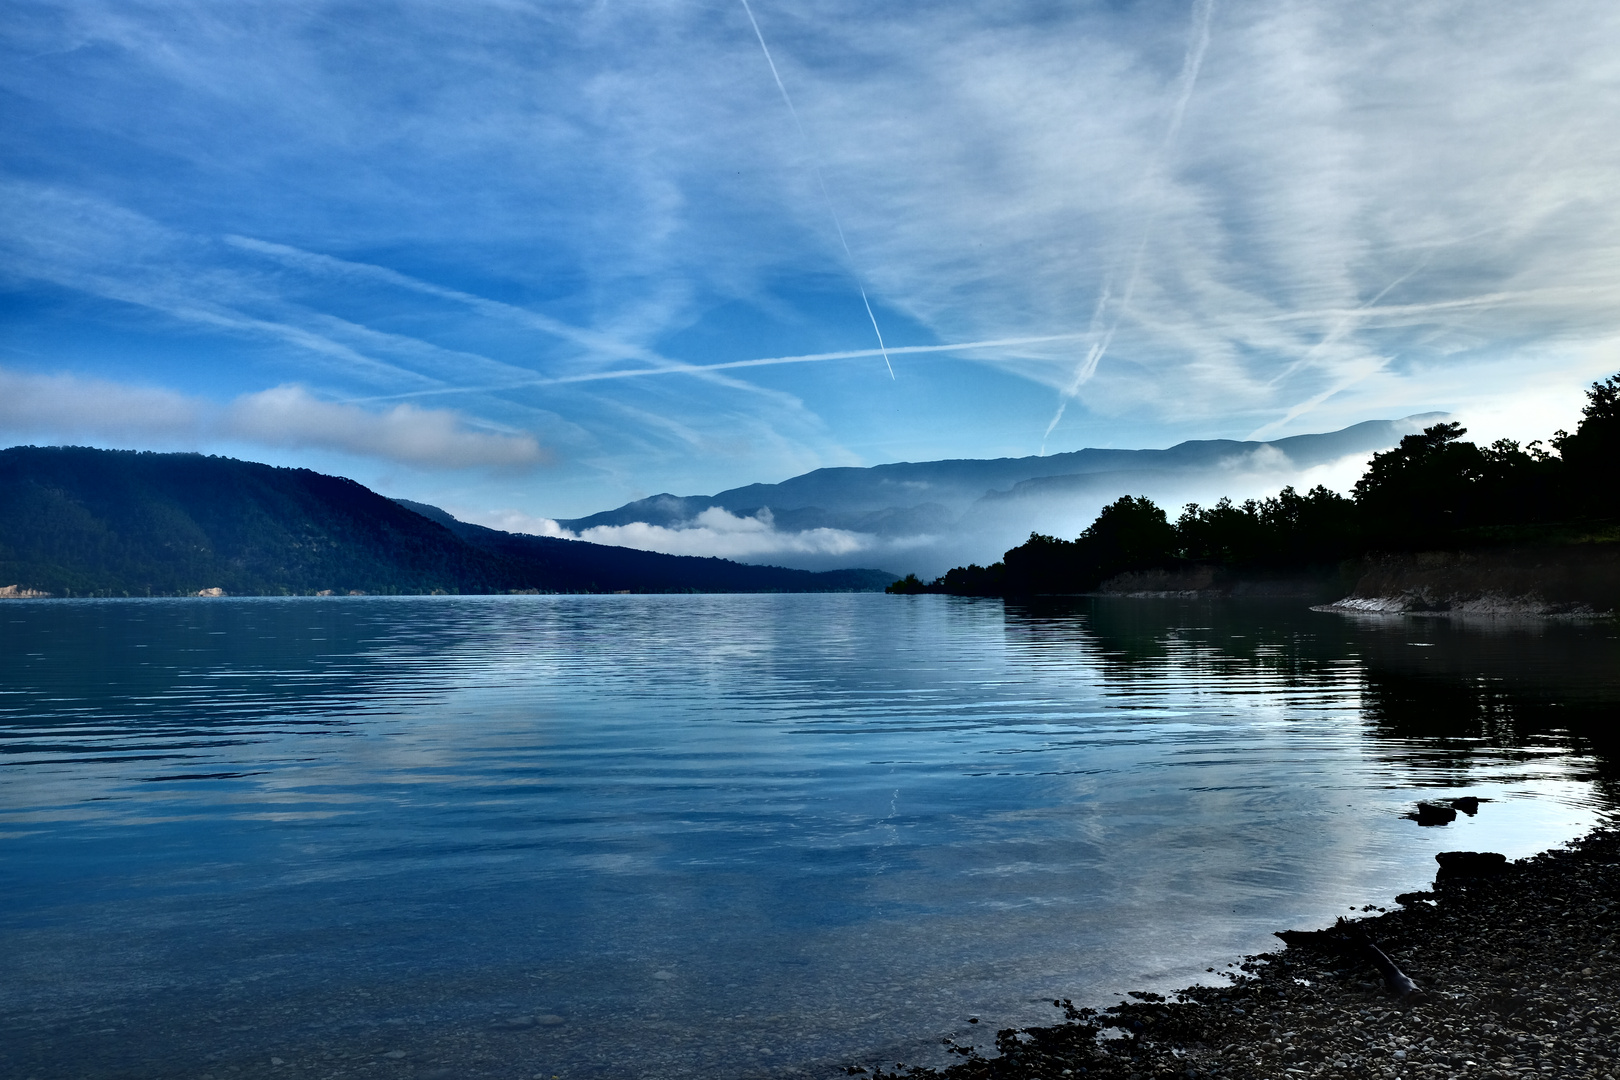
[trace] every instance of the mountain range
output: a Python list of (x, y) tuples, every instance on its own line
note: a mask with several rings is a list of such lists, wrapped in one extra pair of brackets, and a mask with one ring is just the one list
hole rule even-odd
[[(781, 542), (774, 552), (756, 527), (750, 537), (760, 555), (799, 567), (823, 567), (861, 554), (930, 573), (969, 560), (991, 561), (1034, 530), (1072, 537), (1107, 503), (1124, 494), (1147, 495), (1174, 509), (1181, 500), (1270, 493), (1289, 483), (1309, 483), (1312, 472), (1390, 448), (1404, 436), (1446, 418), (1431, 412), (1395, 420), (1372, 420), (1329, 433), (1300, 435), (1270, 441), (1196, 440), (1161, 449), (1086, 449), (1048, 456), (906, 462), (867, 467), (823, 468), (773, 484), (752, 484), (702, 496), (660, 494), (592, 515), (557, 521), (562, 530), (590, 540), (692, 549), (691, 535), (702, 529), (725, 531), (729, 520), (714, 511), (762, 524)], [(715, 543), (723, 548), (728, 537), (716, 534)]]
[(1173, 508), (1176, 498), (1273, 491), (1347, 459), (1358, 462), (1444, 416), (1426, 414), (1271, 441), (1200, 440), (1156, 450), (1088, 449), (1045, 457), (950, 460), (820, 469), (774, 484), (753, 484), (703, 496), (658, 495), (597, 514), (559, 522), (564, 537), (507, 532), (463, 521), (435, 506), (385, 497), (349, 479), (219, 457), (67, 447), (16, 447), (0, 452), (0, 591), (65, 595), (176, 595), (214, 588), (230, 594), (490, 592), (844, 591), (881, 589), (899, 575), (848, 566), (864, 560), (930, 574), (967, 561), (992, 561), (1035, 531), (1075, 536), (1104, 504), (1123, 494), (1148, 495)]

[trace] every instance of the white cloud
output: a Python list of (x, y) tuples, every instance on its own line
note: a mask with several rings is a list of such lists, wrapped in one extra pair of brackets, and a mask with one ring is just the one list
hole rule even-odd
[(536, 516), (515, 508), (484, 512), (452, 510), (452, 514), (460, 520), (502, 531), (546, 537), (577, 539), (576, 535), (558, 524), (554, 519)]
[(428, 470), (525, 469), (545, 462), (547, 454), (532, 434), (477, 430), (458, 412), (401, 405), (380, 412), (319, 400), (303, 387), (290, 385), (242, 395), (226, 406), (169, 390), (64, 374), (36, 374), (0, 368), (0, 438), (11, 440), (38, 438), (62, 442), (78, 440), (171, 449), (237, 442), (260, 447), (321, 449)]
[(199, 400), (162, 388), (131, 386), (110, 381), (61, 374), (45, 375), (18, 372), (0, 368), (0, 436), (12, 439), (36, 436), (105, 439), (128, 443), (190, 444), (199, 434), (205, 409)]
[(296, 448), (312, 447), (377, 458), (428, 469), (460, 469), (476, 467), (525, 468), (540, 464), (546, 458), (537, 440), (530, 434), (501, 434), (468, 429), (463, 417), (450, 410), (428, 410), (404, 403), (379, 414), (356, 406), (321, 402), (300, 386), (284, 386), (238, 397), (226, 411), (217, 430), (223, 435), (262, 445)]
[(754, 517), (741, 517), (719, 507), (709, 507), (684, 524), (673, 528), (640, 522), (619, 526), (598, 526), (584, 530), (577, 538), (590, 542), (679, 555), (695, 555), (742, 559), (781, 556), (845, 556), (871, 548), (875, 538), (846, 530), (821, 528), (792, 532), (777, 531), (770, 511), (764, 508)]

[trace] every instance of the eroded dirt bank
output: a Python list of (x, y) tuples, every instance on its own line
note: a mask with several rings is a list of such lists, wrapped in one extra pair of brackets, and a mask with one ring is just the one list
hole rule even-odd
[(1555, 547), (1509, 548), (1383, 556), (1364, 560), (1352, 591), (1331, 606), (1338, 610), (1384, 612), (1424, 612), (1496, 615), (1610, 615), (1620, 608), (1620, 545), (1592, 544)]
[(1620, 610), (1620, 544), (1594, 544), (1488, 548), (1369, 556), (1337, 567), (1295, 572), (1235, 569), (1202, 565), (1119, 574), (1103, 583), (1098, 592), (1109, 595), (1136, 596), (1295, 598), (1318, 604), (1322, 610), (1390, 614), (1410, 613), (1536, 616), (1609, 616)]

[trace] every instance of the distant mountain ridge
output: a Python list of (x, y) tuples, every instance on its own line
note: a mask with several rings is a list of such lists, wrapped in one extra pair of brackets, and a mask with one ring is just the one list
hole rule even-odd
[(1395, 420), (1366, 421), (1334, 432), (1293, 436), (1271, 441), (1191, 440), (1163, 449), (1128, 450), (1092, 448), (1048, 456), (990, 459), (959, 459), (820, 469), (774, 484), (752, 484), (705, 496), (657, 495), (589, 516), (557, 522), (572, 532), (640, 523), (676, 528), (713, 506), (740, 516), (753, 516), (768, 508), (776, 527), (789, 532), (826, 527), (884, 536), (929, 533), (959, 527), (980, 515), (1005, 512), (1008, 503), (1020, 500), (1109, 492), (1135, 481), (1184, 477), (1268, 457), (1300, 470), (1393, 446), (1402, 436), (1445, 417), (1430, 412)]
[(273, 595), (321, 592), (412, 593), (449, 592), (743, 592), (880, 590), (897, 576), (880, 570), (807, 571), (654, 553), (577, 541), (510, 534), (458, 521), (437, 508), (391, 500), (349, 479), (220, 457), (67, 447), (22, 447), (0, 451), (0, 585), (57, 595), (183, 595), (216, 588), (233, 595)]

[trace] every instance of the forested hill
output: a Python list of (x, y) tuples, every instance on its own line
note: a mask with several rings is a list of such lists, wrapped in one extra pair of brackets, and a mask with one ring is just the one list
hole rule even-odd
[(895, 576), (874, 569), (817, 573), (510, 534), (461, 523), (430, 506), (413, 509), (344, 478), (218, 457), (81, 448), (24, 446), (0, 451), (0, 585), (61, 596), (183, 595), (217, 587), (230, 595), (282, 595), (325, 591), (377, 593), (604, 592), (756, 592), (881, 590)]
[(1208, 508), (1189, 503), (1174, 522), (1150, 498), (1126, 496), (1111, 504), (1073, 541), (1036, 533), (993, 565), (956, 567), (928, 584), (911, 575), (889, 588), (898, 593), (935, 592), (971, 595), (1020, 595), (1089, 592), (1120, 575), (1210, 569), (1255, 573), (1330, 567), (1365, 555), (1476, 549), (1516, 544), (1558, 548), (1620, 542), (1620, 373), (1590, 385), (1578, 428), (1525, 446), (1505, 439), (1483, 447), (1462, 439), (1467, 430), (1455, 423), (1434, 424), (1374, 457), (1349, 498), (1320, 487), (1302, 495), (1289, 486), (1273, 497), (1236, 504), (1225, 498)]

